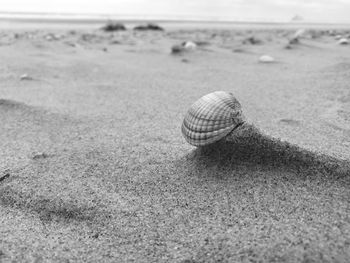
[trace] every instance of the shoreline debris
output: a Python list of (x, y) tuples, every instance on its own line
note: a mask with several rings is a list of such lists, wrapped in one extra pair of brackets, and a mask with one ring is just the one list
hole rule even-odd
[(102, 30), (106, 32), (121, 31), (125, 31), (126, 29), (125, 25), (119, 22), (108, 21), (106, 25), (101, 28)]
[(140, 31), (145, 31), (149, 30), (158, 31), (164, 31), (164, 29), (158, 25), (153, 23), (149, 23), (145, 25), (140, 25), (133, 28), (133, 30)]

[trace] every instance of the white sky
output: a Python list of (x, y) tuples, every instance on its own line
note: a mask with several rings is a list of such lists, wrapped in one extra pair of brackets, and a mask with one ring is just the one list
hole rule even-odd
[(306, 22), (341, 22), (350, 23), (350, 0), (1, 0), (0, 11), (21, 12), (42, 12), (75, 13), (109, 14), (130, 15), (139, 15), (159, 17), (210, 18), (229, 19), (229, 20), (289, 21), (293, 16), (297, 14), (303, 17)]

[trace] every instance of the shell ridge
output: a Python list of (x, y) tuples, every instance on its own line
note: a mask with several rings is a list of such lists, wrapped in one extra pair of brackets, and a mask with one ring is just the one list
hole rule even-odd
[(185, 120), (183, 123), (186, 127), (189, 130), (194, 132), (203, 133), (211, 133), (215, 131), (225, 129), (232, 126), (232, 127), (236, 126), (234, 122), (214, 123), (210, 125), (202, 126), (198, 124), (192, 124), (192, 123)]
[[(195, 113), (193, 113), (189, 112), (190, 115), (194, 118), (200, 119), (203, 120), (213, 120), (213, 117), (215, 116), (211, 116), (207, 117), (195, 115)], [(231, 119), (231, 114), (226, 116), (225, 117), (224, 119), (226, 120), (227, 119)]]

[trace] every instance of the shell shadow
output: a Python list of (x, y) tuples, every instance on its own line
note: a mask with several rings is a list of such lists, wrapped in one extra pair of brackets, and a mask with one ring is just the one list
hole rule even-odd
[(302, 174), (315, 175), (320, 174), (336, 178), (343, 178), (350, 174), (350, 161), (338, 159), (332, 156), (316, 152), (311, 151), (290, 143), (282, 141), (264, 134), (258, 129), (252, 125), (247, 124), (225, 138), (213, 144), (197, 148), (189, 154), (186, 158), (199, 168), (203, 168), (215, 166), (220, 168), (229, 169), (234, 169), (242, 165), (253, 170), (266, 168), (269, 169), (279, 169), (292, 171), (298, 174)]

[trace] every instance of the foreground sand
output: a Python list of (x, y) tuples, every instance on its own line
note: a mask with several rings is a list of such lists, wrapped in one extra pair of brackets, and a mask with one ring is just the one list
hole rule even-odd
[[(3, 31), (0, 36), (0, 176), (8, 175), (0, 184), (0, 262), (241, 262), (346, 262), (350, 257), (350, 92), (349, 86), (350, 46), (341, 46), (328, 34), (308, 34), (289, 50), (285, 47), (292, 32), (284, 30), (225, 30), (138, 32), (105, 33), (98, 30), (62, 31)], [(217, 90), (233, 92), (242, 104), (247, 118), (266, 134), (297, 145), (288, 149), (277, 141), (267, 141), (258, 137), (249, 140), (243, 136), (226, 146), (197, 150), (186, 143), (180, 132), (182, 119), (188, 107), (202, 95)], [(171, 46), (185, 40), (201, 41), (199, 50), (176, 56), (170, 54)], [(268, 64), (257, 63), (261, 54), (270, 54), (277, 62)], [(252, 35), (261, 40), (262, 44), (241, 43)], [(19, 79), (25, 73), (30, 79)]]

